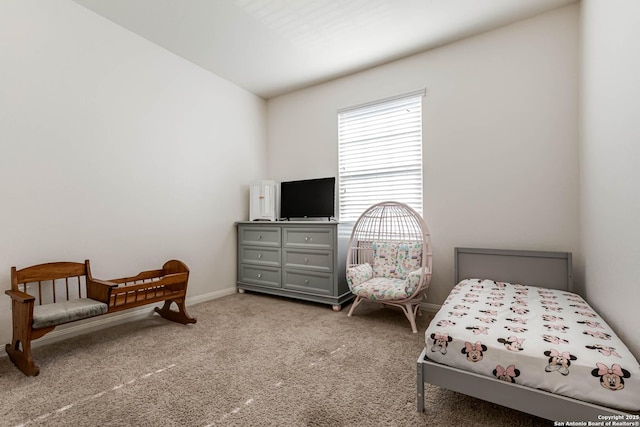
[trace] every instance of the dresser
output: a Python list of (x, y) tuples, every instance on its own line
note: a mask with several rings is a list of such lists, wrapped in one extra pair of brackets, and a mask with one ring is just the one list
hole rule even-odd
[(238, 239), (237, 274), (237, 286), (240, 293), (246, 290), (288, 297), (332, 305), (334, 311), (339, 311), (344, 303), (350, 301), (353, 297), (345, 280), (346, 257), (350, 228), (337, 222), (303, 221), (285, 221), (281, 222), (236, 222)]

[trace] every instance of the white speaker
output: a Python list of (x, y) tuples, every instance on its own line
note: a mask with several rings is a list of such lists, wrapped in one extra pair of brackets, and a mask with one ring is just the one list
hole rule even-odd
[(259, 182), (254, 182), (250, 184), (250, 221), (277, 221), (277, 187), (275, 181), (261, 181)]

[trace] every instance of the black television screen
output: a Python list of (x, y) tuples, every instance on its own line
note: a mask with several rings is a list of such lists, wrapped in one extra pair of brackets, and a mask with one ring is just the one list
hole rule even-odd
[(326, 217), (329, 219), (335, 216), (335, 177), (294, 181), (282, 182), (280, 190), (281, 208), (280, 217), (288, 219), (297, 218), (311, 218)]

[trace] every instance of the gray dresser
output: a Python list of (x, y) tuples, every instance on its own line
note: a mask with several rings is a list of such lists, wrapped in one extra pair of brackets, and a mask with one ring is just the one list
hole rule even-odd
[(238, 222), (238, 260), (237, 285), (240, 293), (247, 290), (294, 298), (332, 305), (335, 311), (339, 311), (344, 303), (349, 301), (353, 298), (345, 279), (346, 254), (350, 230), (337, 222), (303, 221), (286, 221), (282, 222)]

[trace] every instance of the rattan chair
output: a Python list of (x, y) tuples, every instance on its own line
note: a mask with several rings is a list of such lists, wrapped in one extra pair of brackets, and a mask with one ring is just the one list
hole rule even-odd
[(350, 318), (358, 305), (364, 300), (401, 308), (409, 321), (413, 332), (417, 332), (415, 319), (432, 277), (432, 254), (429, 230), (424, 220), (415, 210), (403, 203), (389, 201), (376, 204), (370, 207), (359, 217), (354, 226), (348, 248), (346, 272), (347, 282), (351, 291), (356, 297), (348, 314)]

